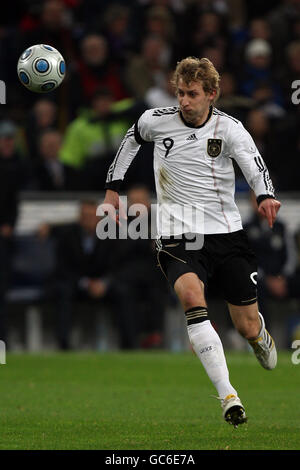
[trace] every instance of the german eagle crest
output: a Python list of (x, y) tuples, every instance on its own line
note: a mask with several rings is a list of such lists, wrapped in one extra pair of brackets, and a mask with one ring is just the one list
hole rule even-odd
[(207, 152), (210, 157), (216, 157), (221, 153), (222, 145), (222, 140), (220, 139), (208, 139), (207, 144)]

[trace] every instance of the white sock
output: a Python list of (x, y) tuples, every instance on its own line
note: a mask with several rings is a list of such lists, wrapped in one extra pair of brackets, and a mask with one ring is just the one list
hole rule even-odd
[(261, 313), (259, 312), (258, 311), (261, 326), (260, 329), (259, 333), (257, 337), (251, 340), (247, 340), (251, 345), (251, 341), (253, 342), (257, 342), (258, 339), (264, 340), (265, 334), (264, 336), (265, 328), (265, 322), (263, 317)]
[(265, 322), (263, 316), (260, 312), (259, 313), (258, 311), (261, 324), (261, 327), (258, 337), (262, 336), (264, 332), (265, 328)]
[(229, 374), (222, 344), (220, 338), (208, 319), (201, 322), (188, 325), (187, 329), (190, 341), (194, 350), (204, 367), (210, 379), (217, 390), (219, 397), (223, 399), (228, 395), (232, 394), (237, 395), (237, 393), (230, 383), (229, 378)]

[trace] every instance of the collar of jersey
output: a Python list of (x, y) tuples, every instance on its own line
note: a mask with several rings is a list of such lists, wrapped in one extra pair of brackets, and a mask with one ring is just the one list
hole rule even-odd
[(212, 115), (213, 110), (213, 106), (210, 106), (209, 112), (206, 120), (205, 121), (205, 122), (198, 126), (196, 126), (192, 124), (187, 122), (184, 118), (180, 110), (180, 112), (179, 112), (181, 119), (186, 126), (192, 128), (197, 128), (197, 129), (201, 128), (206, 125), (207, 121), (208, 122)]

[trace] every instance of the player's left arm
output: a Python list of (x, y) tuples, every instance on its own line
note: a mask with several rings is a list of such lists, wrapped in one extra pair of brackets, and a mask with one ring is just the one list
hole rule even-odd
[(237, 124), (234, 124), (228, 137), (230, 152), (233, 158), (234, 158), (241, 169), (249, 185), (255, 193), (258, 207), (258, 212), (267, 219), (269, 226), (272, 228), (277, 216), (281, 203), (276, 199), (273, 184), (267, 167), (254, 142), (251, 136), (241, 123)]

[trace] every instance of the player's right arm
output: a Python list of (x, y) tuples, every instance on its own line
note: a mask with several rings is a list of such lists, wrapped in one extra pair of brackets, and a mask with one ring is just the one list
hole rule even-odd
[(119, 197), (119, 193), (122, 182), (129, 167), (136, 155), (142, 143), (150, 142), (152, 140), (149, 131), (149, 110), (143, 113), (139, 119), (127, 132), (108, 171), (105, 187), (106, 193), (104, 201), (102, 205), (103, 210), (108, 213), (111, 217), (119, 223), (120, 218), (127, 218)]
[(142, 144), (147, 142), (151, 142), (151, 138), (148, 130), (149, 126), (149, 111), (144, 112), (137, 122), (132, 126), (128, 130), (119, 148), (115, 157), (110, 166), (107, 174), (105, 186), (106, 192), (104, 201), (101, 206), (105, 213), (106, 212), (118, 223), (120, 223), (120, 218), (126, 219), (126, 214), (119, 197), (119, 193), (122, 182), (128, 169)]
[(152, 142), (151, 127), (151, 110), (147, 110), (142, 114), (138, 120), (127, 132), (108, 171), (105, 187), (106, 189), (110, 189), (118, 192), (125, 175), (129, 167), (136, 155), (142, 143)]

